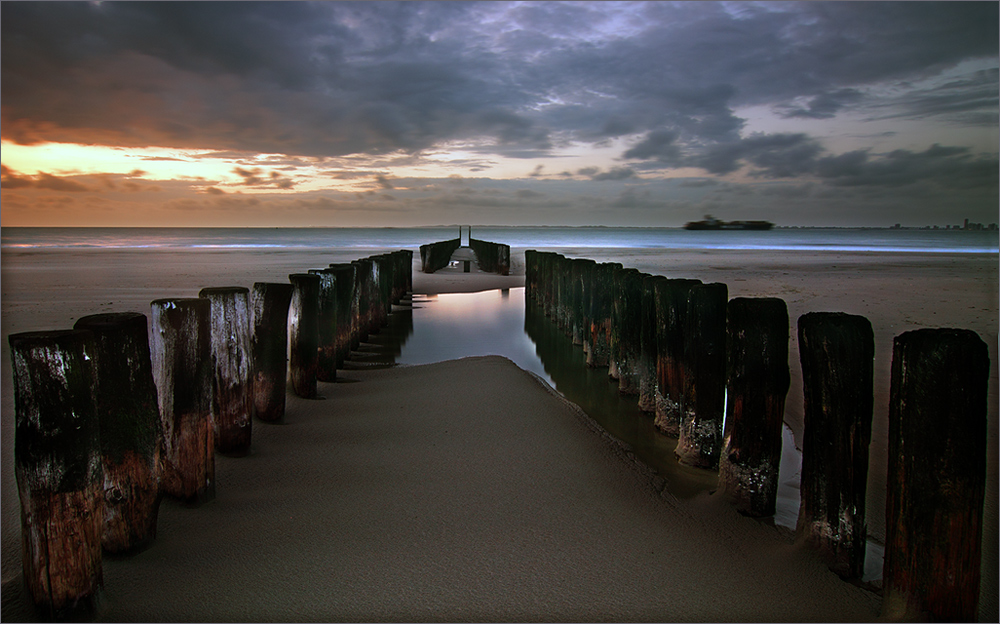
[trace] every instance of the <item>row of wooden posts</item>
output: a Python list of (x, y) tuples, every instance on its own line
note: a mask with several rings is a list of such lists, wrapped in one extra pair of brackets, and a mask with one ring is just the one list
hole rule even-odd
[[(588, 366), (607, 367), (622, 394), (637, 395), (639, 409), (651, 415), (660, 431), (678, 439), (676, 454), (680, 463), (719, 472), (720, 490), (746, 515), (761, 517), (775, 514), (785, 397), (789, 387), (789, 319), (785, 302), (777, 298), (729, 298), (726, 284), (650, 275), (618, 264), (568, 258), (556, 253), (526, 250), (526, 302), (539, 306), (585, 352)], [(883, 616), (893, 618), (931, 617), (935, 619), (975, 621), (980, 587), (981, 539), (986, 470), (987, 389), (990, 362), (986, 345), (972, 330), (922, 329), (899, 334), (894, 341), (890, 395), (886, 540), (883, 573)], [(873, 404), (874, 331), (865, 317), (837, 312), (813, 312), (802, 315), (797, 322), (804, 400), (801, 496), (797, 533), (814, 547), (832, 570), (844, 578), (857, 579), (863, 575), (866, 543), (865, 503)]]
[[(510, 267), (510, 249), (509, 245), (471, 238), (471, 226), (468, 233), (469, 246), (475, 253), (480, 271), (508, 275)], [(449, 264), (454, 253), (462, 247), (462, 230), (460, 227), (459, 238), (421, 245), (419, 249), (421, 260), (421, 271), (425, 273), (432, 273), (445, 267)]]
[(150, 321), (141, 313), (98, 314), (78, 319), (73, 329), (12, 334), (9, 338), (14, 372), (15, 466), (21, 504), (23, 574), (32, 599), (42, 614), (53, 619), (93, 611), (102, 582), (102, 551), (121, 553), (141, 549), (155, 537), (159, 503), (164, 494), (192, 504), (210, 500), (215, 492), (214, 452), (243, 456), (250, 451), (253, 420), (278, 421), (284, 417), (287, 378), (295, 395), (315, 399), (318, 381), (335, 381), (337, 369), (367, 336), (386, 324), (392, 305), (412, 290), (412, 251), (404, 250), (290, 275), (288, 283), (255, 283), (252, 287), (202, 288), (198, 297), (153, 300)]

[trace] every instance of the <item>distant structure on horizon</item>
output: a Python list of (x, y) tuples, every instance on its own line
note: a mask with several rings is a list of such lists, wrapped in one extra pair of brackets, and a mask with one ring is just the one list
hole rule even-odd
[[(999, 228), (997, 223), (992, 223), (985, 225), (982, 223), (971, 222), (966, 218), (963, 225), (946, 225), (941, 229), (938, 225), (928, 226), (924, 226), (918, 229), (931, 229), (937, 230), (939, 229), (952, 230), (975, 231), (995, 231)], [(898, 223), (888, 229), (916, 229), (918, 228), (906, 228)]]
[(775, 226), (772, 222), (760, 220), (746, 221), (739, 220), (726, 222), (715, 218), (710, 215), (705, 215), (704, 220), (688, 222), (684, 227), (688, 230), (769, 230)]

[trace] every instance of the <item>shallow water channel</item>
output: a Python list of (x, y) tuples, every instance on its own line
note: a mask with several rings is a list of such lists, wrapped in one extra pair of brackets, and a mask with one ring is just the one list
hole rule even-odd
[[(525, 307), (524, 288), (470, 293), (413, 296), (412, 306), (395, 306), (388, 326), (370, 338), (371, 360), (402, 365), (425, 364), (472, 356), (501, 355), (538, 376), (566, 398), (579, 406), (609, 433), (630, 446), (639, 458), (666, 479), (668, 491), (680, 500), (717, 489), (717, 473), (680, 465), (674, 455), (677, 440), (661, 434), (653, 425), (653, 419), (638, 410), (636, 398), (619, 395), (616, 381), (608, 377), (607, 369), (587, 368), (582, 348), (573, 344), (535, 305)], [(784, 427), (776, 514), (772, 523), (794, 531), (798, 515), (801, 454), (795, 447), (791, 430)], [(864, 581), (881, 578), (882, 558), (881, 547), (869, 541)]]

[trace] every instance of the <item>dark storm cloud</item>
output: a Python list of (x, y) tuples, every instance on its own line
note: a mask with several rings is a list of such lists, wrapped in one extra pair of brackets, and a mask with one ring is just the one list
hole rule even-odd
[[(450, 141), (475, 141), (471, 150), (521, 158), (546, 157), (556, 146), (574, 141), (599, 143), (615, 137), (643, 136), (624, 157), (667, 167), (698, 162), (712, 173), (724, 173), (745, 162), (766, 176), (798, 176), (797, 158), (812, 163), (818, 155), (809, 138), (741, 138), (744, 121), (735, 112), (740, 105), (765, 105), (788, 117), (827, 119), (852, 110), (874, 111), (869, 88), (892, 84), (914, 84), (968, 59), (997, 57), (997, 3), (903, 2), (732, 4), (702, 3), (568, 3), (376, 2), (116, 2), (96, 3), (4, 2), (2, 6), (2, 136), (25, 144), (44, 140), (199, 148), (309, 156), (416, 153)], [(997, 72), (993, 69), (892, 99), (879, 116), (961, 116), (965, 123), (996, 123)]]
[(805, 106), (788, 105), (780, 105), (776, 107), (782, 116), (787, 118), (798, 117), (818, 119), (826, 119), (835, 117), (837, 112), (849, 104), (859, 101), (863, 98), (863, 94), (856, 89), (846, 88), (831, 92), (823, 93), (811, 98)]
[(929, 88), (916, 91), (902, 100), (893, 99), (880, 103), (872, 104), (871, 108), (876, 111), (875, 118), (898, 118), (923, 119), (938, 116), (964, 124), (988, 126), (997, 125), (998, 117), (996, 112), (1000, 99), (997, 86), (1000, 73), (997, 68), (981, 70), (962, 78)]
[(994, 156), (972, 156), (967, 148), (942, 146), (935, 144), (925, 151), (895, 150), (878, 159), (870, 159), (868, 153), (861, 151), (850, 152), (837, 156), (820, 159), (815, 164), (815, 171), (820, 177), (840, 186), (884, 186), (895, 187), (920, 183), (932, 183), (948, 189), (963, 189), (996, 188), (1000, 182), (1000, 161)]

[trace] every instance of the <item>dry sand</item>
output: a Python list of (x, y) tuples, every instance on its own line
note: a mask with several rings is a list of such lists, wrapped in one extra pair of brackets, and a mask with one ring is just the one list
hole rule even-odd
[[(742, 517), (712, 496), (680, 503), (662, 491), (663, 484), (573, 407), (509, 361), (493, 357), (375, 371), (347, 371), (342, 383), (320, 386), (327, 401), (305, 401), (290, 395), (286, 425), (255, 424), (253, 453), (247, 458), (218, 458), (218, 499), (195, 510), (166, 501), (161, 508), (159, 534), (152, 548), (133, 557), (106, 559), (104, 619), (140, 621), (462, 620), (863, 621), (878, 617), (879, 596), (839, 580), (784, 532)], [(876, 340), (876, 398), (869, 522), (876, 537), (882, 532), (885, 426), (892, 337), (917, 326), (973, 328), (989, 344), (991, 356), (989, 462), (980, 620), (997, 622), (997, 256), (748, 252), (557, 249), (568, 256), (617, 261), (650, 273), (728, 283), (731, 296), (779, 296), (787, 301), (792, 322), (792, 380), (785, 420), (801, 435), (801, 390), (794, 334), (794, 320), (807, 311), (836, 310), (863, 314), (873, 322)], [(82, 315), (109, 311), (148, 311), (149, 300), (171, 296), (195, 296), (200, 288), (286, 280), (288, 274), (383, 251), (350, 249), (327, 252), (142, 252), (138, 251), (4, 252), (2, 259), (2, 334), (69, 327)], [(2, 620), (33, 618), (20, 585), (18, 501), (13, 475), (11, 369), (7, 345), (2, 349)], [(428, 293), (519, 286), (524, 276), (414, 272), (415, 291)], [(513, 250), (514, 273), (523, 274), (523, 250)]]

